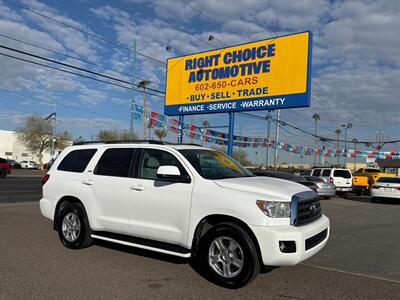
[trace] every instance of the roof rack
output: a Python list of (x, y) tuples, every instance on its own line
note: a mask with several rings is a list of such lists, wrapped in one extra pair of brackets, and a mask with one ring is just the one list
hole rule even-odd
[(99, 141), (95, 140), (97, 141), (82, 141), (74, 142), (73, 145), (79, 145), (100, 144), (120, 144), (125, 143), (138, 144), (145, 143), (149, 144), (168, 145), (183, 145), (196, 146), (203, 147), (202, 145), (194, 143), (174, 143), (161, 141), (153, 140), (121, 140), (103, 141)]
[(141, 143), (156, 144), (165, 145), (169, 143), (155, 140), (119, 140), (103, 141), (99, 141), (95, 140), (97, 141), (82, 141), (74, 142), (73, 145), (78, 145), (97, 144), (115, 144), (130, 143), (135, 143), (133, 144)]

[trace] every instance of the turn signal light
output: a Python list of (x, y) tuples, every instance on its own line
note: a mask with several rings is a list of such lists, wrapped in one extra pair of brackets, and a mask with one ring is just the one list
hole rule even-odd
[(330, 176), (329, 181), (331, 184), (334, 184), (334, 180), (332, 176), (331, 178)]
[(50, 176), (49, 174), (45, 174), (42, 178), (42, 186), (49, 180)]

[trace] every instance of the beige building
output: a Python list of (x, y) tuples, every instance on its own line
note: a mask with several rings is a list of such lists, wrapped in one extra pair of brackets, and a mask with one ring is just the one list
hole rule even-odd
[[(24, 145), (18, 141), (15, 132), (16, 131), (0, 130), (0, 158), (13, 159), (19, 162), (25, 160), (39, 162), (38, 157), (34, 154), (28, 151)], [(43, 154), (43, 162), (45, 163), (49, 161), (51, 157), (50, 155), (50, 151), (45, 151)]]

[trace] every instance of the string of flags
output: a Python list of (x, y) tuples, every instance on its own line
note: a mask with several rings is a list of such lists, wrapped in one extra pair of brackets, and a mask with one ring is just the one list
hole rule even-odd
[[(354, 150), (348, 149), (347, 152), (343, 149), (336, 150), (328, 149), (314, 148), (289, 144), (264, 138), (254, 137), (250, 137), (234, 135), (234, 146), (244, 148), (250, 148), (267, 147), (275, 149), (277, 148), (286, 151), (298, 154), (329, 157), (342, 157), (361, 158), (365, 157), (379, 159), (400, 159), (400, 152), (379, 151), (361, 150)], [(196, 126), (192, 124), (185, 123), (175, 119), (144, 108), (138, 104), (134, 104), (134, 121), (143, 122), (143, 119), (151, 124), (152, 127), (169, 130), (178, 135), (182, 127), (183, 135), (195, 140), (220, 145), (228, 145), (228, 134)]]

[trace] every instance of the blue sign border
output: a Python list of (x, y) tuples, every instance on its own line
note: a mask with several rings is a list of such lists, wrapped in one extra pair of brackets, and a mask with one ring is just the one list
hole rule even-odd
[[(307, 75), (306, 92), (304, 93), (258, 97), (254, 98), (238, 99), (227, 100), (211, 102), (200, 102), (188, 104), (164, 105), (164, 114), (169, 116), (180, 115), (203, 114), (243, 111), (268, 110), (302, 107), (310, 107), (311, 89), (311, 78), (312, 56), (312, 40), (313, 38), (311, 30), (301, 32), (285, 35), (269, 39), (272, 40), (283, 37), (305, 33), (309, 33), (308, 48)], [(225, 47), (190, 54), (191, 55), (198, 54), (228, 48)], [(282, 102), (281, 105), (258, 105), (261, 103), (270, 104), (274, 102), (274, 98), (276, 102)], [(253, 43), (263, 41), (263, 40), (229, 46), (229, 48)], [(166, 90), (167, 92), (168, 80), (168, 70), (167, 68), (166, 81)], [(221, 104), (220, 109), (214, 109), (214, 105), (218, 104)], [(250, 103), (254, 104), (244, 108), (244, 103)], [(167, 60), (183, 57), (189, 56), (188, 54), (183, 56), (178, 56)], [(236, 102), (235, 109), (227, 108), (232, 106)], [(284, 99), (283, 102), (276, 99)]]

